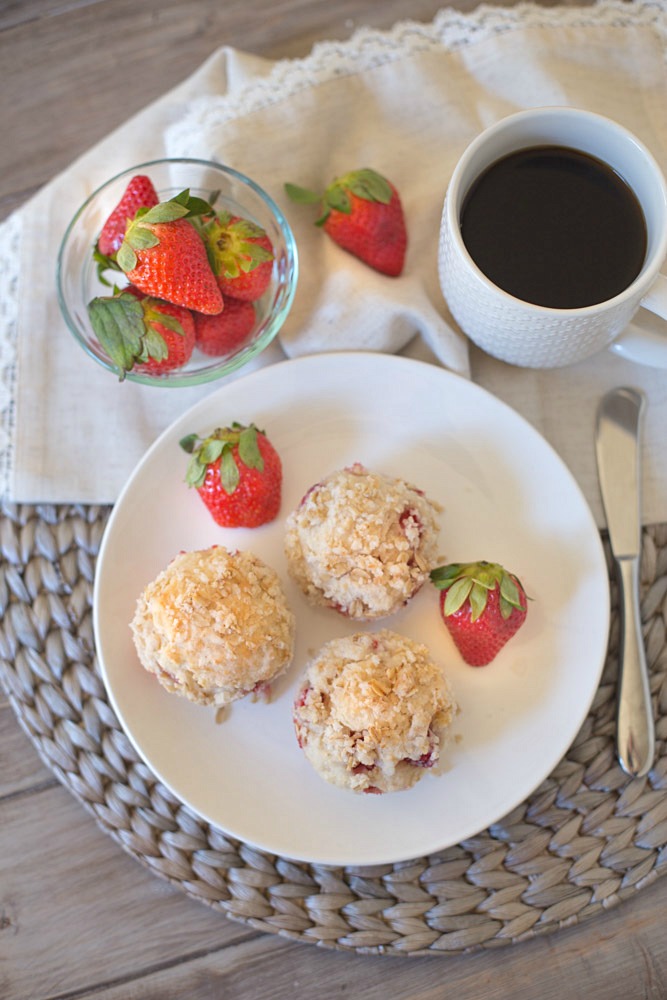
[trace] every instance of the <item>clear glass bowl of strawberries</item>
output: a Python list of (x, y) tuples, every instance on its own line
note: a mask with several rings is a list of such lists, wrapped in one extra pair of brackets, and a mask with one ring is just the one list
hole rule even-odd
[(135, 166), (105, 182), (82, 204), (67, 229), (58, 254), (57, 285), (60, 308), (67, 325), (87, 354), (120, 379), (162, 386), (183, 386), (204, 383), (235, 371), (264, 349), (278, 333), (291, 307), (297, 281), (298, 265), (296, 246), (289, 224), (271, 197), (251, 179), (226, 166), (197, 159), (161, 159)]

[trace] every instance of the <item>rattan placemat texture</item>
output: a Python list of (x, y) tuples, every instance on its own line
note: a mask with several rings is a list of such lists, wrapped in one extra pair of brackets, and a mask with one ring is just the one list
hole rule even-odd
[(550, 776), (521, 806), (478, 836), (435, 855), (393, 865), (335, 868), (294, 862), (249, 848), (202, 822), (169, 793), (138, 758), (111, 709), (95, 661), (92, 621), (92, 596), (96, 557), (109, 511), (108, 507), (3, 505), (0, 509), (0, 677), (17, 717), (47, 766), (127, 852), (190, 896), (257, 929), (339, 949), (388, 954), (449, 954), (505, 945), (587, 919), (638, 891), (667, 869), (667, 524), (643, 529), (642, 614), (657, 728), (657, 754), (648, 778), (629, 780), (616, 762), (614, 743), (618, 625), (616, 586), (612, 579), (612, 624), (608, 660), (592, 708), (572, 747)]

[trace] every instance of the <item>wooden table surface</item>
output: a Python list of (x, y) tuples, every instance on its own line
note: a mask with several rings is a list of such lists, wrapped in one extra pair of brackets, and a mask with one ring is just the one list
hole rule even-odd
[[(0, 997), (6, 1000), (57, 998), (231, 1000), (353, 997), (422, 1000), (439, 997), (476, 998), (623, 1000), (667, 998), (667, 879), (660, 879), (614, 909), (583, 924), (520, 945), (458, 957), (406, 958), (367, 956), (326, 950), (258, 932), (211, 911), (159, 880), (123, 852), (46, 769), (0, 693)], [(2, 80), (0, 119), (0, 220), (6, 216), (72, 160), (132, 114), (185, 78), (217, 47), (227, 45), (275, 58), (303, 56), (317, 39), (346, 38), (361, 24), (384, 28), (403, 18), (428, 21), (443, 4), (431, 0), (192, 0), (4, 0), (0, 5), (0, 72)], [(455, 0), (454, 8), (471, 10), (475, 0)]]

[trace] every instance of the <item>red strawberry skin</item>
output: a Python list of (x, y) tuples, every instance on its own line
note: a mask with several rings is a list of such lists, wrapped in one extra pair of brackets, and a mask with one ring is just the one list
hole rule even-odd
[[(210, 437), (203, 440), (198, 447), (194, 447), (194, 435), (182, 440), (180, 445), (193, 455), (186, 482), (195, 486), (202, 500), (216, 523), (221, 526), (231, 528), (241, 527), (254, 528), (274, 520), (280, 510), (282, 483), (282, 465), (279, 455), (265, 434), (252, 425), (248, 428), (235, 424), (230, 428), (218, 429)], [(221, 472), (221, 462), (224, 468), (235, 464), (235, 481), (230, 492), (225, 489)], [(225, 453), (211, 462), (207, 462), (212, 443), (225, 442)], [(252, 438), (250, 453), (244, 450), (241, 436)]]
[[(484, 666), (490, 663), (524, 623), (526, 616), (526, 610), (513, 609), (508, 619), (503, 619), (499, 607), (499, 590), (498, 585), (488, 593), (486, 610), (476, 621), (472, 621), (470, 604), (466, 602), (460, 610), (445, 616), (444, 607), (447, 592), (440, 592), (440, 609), (446, 626), (464, 660), (471, 666)], [(525, 609), (526, 595), (520, 587), (520, 594)]]
[(323, 227), (333, 241), (377, 271), (392, 277), (399, 276), (403, 271), (407, 242), (407, 233), (401, 201), (396, 188), (392, 185), (392, 197), (388, 205), (361, 198), (349, 191), (351, 210), (349, 214), (332, 209)]
[(149, 177), (142, 175), (135, 175), (130, 181), (120, 201), (106, 221), (103, 227), (98, 240), (98, 250), (106, 256), (113, 256), (117, 251), (122, 243), (126, 228), (128, 219), (133, 219), (138, 209), (142, 207), (151, 207), (157, 205), (159, 200), (158, 195)]
[(206, 224), (204, 233), (213, 267), (223, 296), (251, 302), (257, 301), (266, 291), (272, 279), (274, 254), (272, 243), (263, 229), (246, 219), (226, 213), (220, 213)]
[(255, 311), (252, 302), (225, 297), (223, 311), (214, 315), (194, 314), (196, 345), (204, 353), (211, 356), (220, 356), (229, 354), (241, 346), (255, 326)]
[[(239, 273), (236, 277), (230, 278), (223, 276), (218, 276), (218, 284), (224, 296), (230, 296), (236, 299), (251, 302), (257, 301), (265, 293), (271, 282), (273, 267), (272, 261), (266, 261), (257, 265), (253, 270)], [(269, 252), (273, 252), (271, 243), (267, 236), (256, 242)]]
[(195, 345), (195, 323), (192, 313), (188, 309), (165, 302), (150, 301), (153, 309), (157, 312), (173, 317), (180, 325), (182, 329), (182, 334), (158, 322), (153, 321), (152, 326), (164, 339), (168, 352), (167, 357), (159, 361), (150, 357), (146, 362), (135, 366), (135, 371), (155, 375), (171, 371), (180, 368), (187, 363), (191, 356)]
[(282, 479), (282, 467), (278, 454), (264, 435), (258, 435), (258, 446), (264, 462), (264, 469), (260, 471), (242, 465), (238, 458), (238, 448), (234, 451), (241, 473), (240, 482), (233, 494), (226, 494), (219, 485), (219, 459), (207, 471), (204, 485), (197, 491), (217, 524), (226, 527), (257, 527), (276, 518), (280, 507)]
[(286, 193), (294, 201), (301, 204), (312, 204), (320, 202), (322, 213), (315, 224), (323, 229), (336, 244), (379, 272), (392, 277), (398, 277), (403, 271), (407, 246), (407, 227), (399, 192), (388, 179), (371, 168), (360, 168), (333, 179), (321, 196), (312, 191), (290, 183), (285, 184)]
[(181, 218), (170, 222), (146, 224), (144, 228), (148, 229), (157, 239), (157, 245), (136, 251), (137, 265), (127, 272), (127, 279), (144, 293), (205, 314), (216, 314), (223, 309), (223, 299), (215, 277), (210, 267), (204, 243), (193, 225), (187, 219)]
[(526, 619), (528, 603), (526, 593), (519, 579), (499, 564), (483, 560), (469, 563), (453, 563), (433, 569), (430, 573), (431, 582), (440, 590), (440, 614), (464, 661), (473, 666), (483, 666), (491, 662), (510, 639), (515, 635)]

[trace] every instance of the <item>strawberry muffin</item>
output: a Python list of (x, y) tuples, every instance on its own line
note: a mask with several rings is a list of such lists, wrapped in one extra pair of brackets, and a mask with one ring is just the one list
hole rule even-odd
[(285, 548), (289, 572), (312, 603), (328, 606), (353, 619), (364, 620), (378, 619), (392, 614), (408, 602), (423, 584), (436, 561), (438, 532), (437, 515), (440, 509), (414, 486), (400, 479), (368, 471), (362, 464), (356, 464), (328, 476), (308, 491), (297, 508), (287, 519)]
[(359, 633), (326, 643), (308, 666), (294, 704), (293, 718), (298, 742), (312, 766), (326, 781), (343, 788), (365, 793), (381, 793), (407, 789), (416, 783), (427, 770), (438, 763), (440, 751), (457, 710), (448, 682), (425, 646), (389, 630), (373, 633)]
[(294, 640), (294, 620), (276, 572), (250, 552), (229, 551), (220, 545), (206, 549), (180, 553), (145, 589), (138, 600), (131, 628), (135, 646), (142, 666), (156, 677), (165, 689), (202, 705), (222, 706), (252, 693), (268, 696), (270, 682), (286, 671), (292, 659)]

